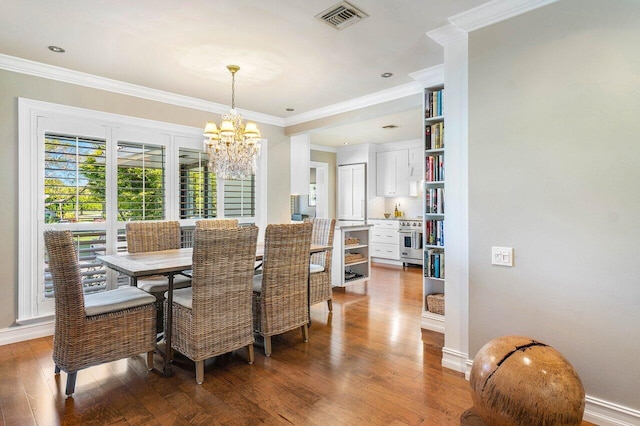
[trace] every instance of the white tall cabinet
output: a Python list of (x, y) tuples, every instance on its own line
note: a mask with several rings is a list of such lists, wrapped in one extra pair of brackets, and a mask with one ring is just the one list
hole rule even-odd
[(351, 221), (358, 220), (366, 221), (366, 168), (364, 163), (358, 163), (338, 166), (338, 219)]

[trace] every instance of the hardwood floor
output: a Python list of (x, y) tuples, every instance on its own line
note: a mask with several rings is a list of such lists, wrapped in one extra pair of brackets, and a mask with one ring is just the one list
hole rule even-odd
[[(157, 371), (147, 373), (143, 355), (87, 369), (78, 372), (75, 395), (67, 399), (64, 394), (66, 374), (55, 375), (51, 356), (53, 340), (49, 337), (0, 347), (0, 425), (145, 425), (222, 424), (229, 425), (278, 424), (313, 425), (459, 425), (460, 414), (472, 405), (468, 383), (461, 374), (440, 367), (440, 348), (422, 344), (420, 324), (421, 296), (421, 269), (408, 267), (401, 275), (399, 267), (374, 266), (370, 282), (334, 290), (333, 314), (329, 314), (326, 304), (313, 305), (309, 343), (304, 343), (298, 330), (272, 338), (273, 354), (267, 359), (259, 342), (255, 346), (255, 364), (249, 365), (245, 362), (246, 352), (242, 351), (206, 362), (204, 384), (195, 385), (193, 363), (178, 361), (172, 378), (162, 378)], [(160, 358), (156, 355), (155, 366), (160, 368)]]

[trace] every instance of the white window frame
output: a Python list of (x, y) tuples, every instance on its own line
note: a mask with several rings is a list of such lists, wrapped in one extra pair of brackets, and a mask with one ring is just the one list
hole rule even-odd
[[(56, 224), (56, 229), (105, 229), (108, 241), (107, 253), (115, 253), (117, 249), (117, 232), (125, 227), (125, 222), (115, 221), (117, 213), (117, 151), (115, 145), (120, 141), (148, 143), (165, 146), (165, 220), (179, 220), (184, 226), (195, 226), (195, 219), (183, 220), (179, 219), (179, 188), (178, 153), (180, 147), (202, 150), (203, 144), (202, 129), (127, 116), (27, 99), (19, 98), (19, 192), (18, 303), (17, 323), (52, 318), (54, 311), (53, 300), (43, 298), (44, 286), (44, 240), (42, 232), (49, 224), (44, 224), (44, 199), (37, 194), (44, 194), (44, 134), (58, 132), (107, 140), (107, 187), (106, 198), (115, 202), (108, 203), (107, 222)], [(267, 140), (263, 140), (256, 175), (256, 218), (239, 218), (243, 222), (254, 222), (263, 230), (266, 225), (267, 207), (266, 198), (267, 180)], [(223, 216), (224, 204), (218, 203), (219, 218)], [(115, 286), (115, 279), (108, 278), (111, 286)]]

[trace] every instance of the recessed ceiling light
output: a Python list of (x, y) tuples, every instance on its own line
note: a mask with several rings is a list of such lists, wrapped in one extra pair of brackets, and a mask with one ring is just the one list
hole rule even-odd
[(293, 108), (286, 108), (286, 111), (291, 112), (296, 110)]
[(383, 129), (393, 129), (399, 127), (396, 125), (391, 124), (389, 125), (382, 126)]
[(386, 73), (382, 73), (381, 76), (383, 78), (389, 78), (393, 76), (393, 73), (389, 72), (384, 72)]
[(342, 144), (346, 145), (349, 145), (349, 142), (345, 142)]
[(50, 45), (52, 46), (48, 46), (48, 49), (52, 51), (52, 52), (59, 53), (64, 53), (65, 51), (66, 50), (58, 46)]

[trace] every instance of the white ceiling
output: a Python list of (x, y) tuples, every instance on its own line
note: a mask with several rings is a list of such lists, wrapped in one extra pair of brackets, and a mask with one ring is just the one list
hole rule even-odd
[[(413, 82), (408, 74), (443, 63), (443, 48), (426, 36), (426, 32), (446, 24), (447, 18), (487, 2), (482, 0), (352, 0), (352, 4), (367, 13), (370, 17), (338, 31), (313, 17), (339, 0), (281, 0), (267, 1), (245, 0), (21, 0), (2, 2), (0, 21), (0, 53), (151, 88), (227, 105), (231, 103), (231, 77), (225, 65), (238, 64), (241, 68), (236, 77), (236, 104), (239, 108), (283, 118), (287, 118)], [(420, 138), (420, 118), (412, 133), (406, 128), (417, 114), (415, 106), (412, 110), (341, 129), (327, 129), (313, 134), (311, 143), (337, 146), (344, 142), (344, 133), (379, 142)], [(56, 54), (46, 48), (50, 45), (62, 46), (67, 53)], [(382, 132), (377, 128), (387, 124), (397, 124), (399, 128)], [(385, 79), (379, 76), (384, 72), (393, 72), (393, 77)], [(322, 134), (336, 132), (331, 137)]]

